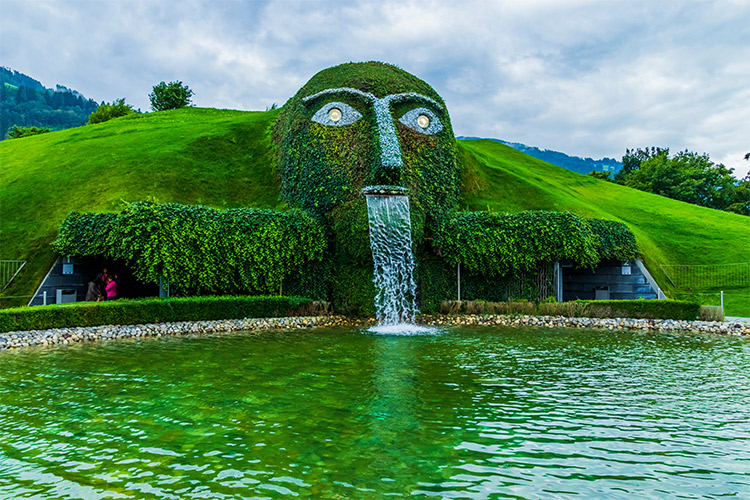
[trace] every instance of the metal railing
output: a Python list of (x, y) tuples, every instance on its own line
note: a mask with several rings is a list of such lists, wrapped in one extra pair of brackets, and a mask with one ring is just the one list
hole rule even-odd
[(0, 260), (0, 290), (4, 290), (12, 281), (25, 265), (27, 261), (15, 260)]
[(683, 290), (704, 290), (722, 288), (750, 287), (750, 262), (739, 263), (718, 265), (660, 265), (662, 270), (672, 285)]

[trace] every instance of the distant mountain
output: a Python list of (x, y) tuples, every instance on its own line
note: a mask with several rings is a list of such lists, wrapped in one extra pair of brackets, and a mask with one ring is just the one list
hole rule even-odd
[(91, 99), (87, 99), (79, 93), (66, 87), (59, 85), (54, 89), (45, 88), (40, 82), (27, 75), (6, 67), (0, 67), (0, 140), (5, 139), (10, 128), (15, 125), (27, 127), (31, 126), (46, 127), (58, 130), (84, 125), (88, 120), (89, 115), (98, 107), (97, 103)]
[(0, 81), (5, 84), (15, 87), (23, 86), (37, 90), (43, 90), (45, 87), (38, 81), (24, 74), (6, 67), (0, 67)]
[[(571, 156), (561, 152), (544, 149), (519, 143), (510, 142), (498, 139), (488, 139), (504, 144), (533, 157), (581, 174), (586, 174), (592, 171), (611, 172), (612, 176), (622, 168), (622, 163), (612, 158), (605, 157), (601, 159), (597, 160), (590, 158), (583, 158), (576, 156)], [(458, 137), (458, 139), (480, 139), (476, 137)]]

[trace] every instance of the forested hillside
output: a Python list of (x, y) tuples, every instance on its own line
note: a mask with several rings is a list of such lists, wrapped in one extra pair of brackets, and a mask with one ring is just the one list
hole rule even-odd
[(0, 67), (0, 140), (4, 140), (10, 128), (15, 125), (26, 127), (46, 127), (57, 130), (80, 126), (86, 123), (90, 114), (97, 109), (97, 103), (91, 99), (87, 99), (79, 93), (58, 84), (55, 90), (46, 88), (38, 81), (24, 74), (4, 67)]

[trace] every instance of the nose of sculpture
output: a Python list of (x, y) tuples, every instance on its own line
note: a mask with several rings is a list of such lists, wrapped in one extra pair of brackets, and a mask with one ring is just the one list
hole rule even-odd
[(388, 100), (384, 98), (374, 100), (374, 108), (378, 129), (380, 152), (378, 160), (374, 166), (373, 179), (376, 184), (391, 185), (402, 185), (402, 171), (403, 163), (401, 155), (401, 151), (398, 138), (391, 114)]

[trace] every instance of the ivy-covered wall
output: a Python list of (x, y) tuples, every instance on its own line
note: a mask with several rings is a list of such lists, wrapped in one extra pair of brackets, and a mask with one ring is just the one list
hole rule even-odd
[(203, 294), (278, 294), (285, 278), (298, 278), (301, 268), (321, 261), (327, 244), (324, 231), (318, 222), (301, 210), (282, 212), (258, 209), (240, 209), (218, 210), (201, 206), (139, 202), (130, 204), (120, 214), (71, 212), (60, 227), (53, 246), (61, 254), (81, 257), (94, 256), (122, 260), (128, 263), (137, 279), (145, 282), (158, 283), (160, 275), (164, 276), (173, 288), (186, 295)]
[(580, 266), (593, 267), (603, 259), (632, 260), (637, 257), (637, 249), (634, 237), (624, 224), (612, 221), (584, 219), (570, 212), (531, 211), (511, 214), (480, 212), (453, 213), (443, 219), (436, 227), (433, 244), (450, 264), (461, 263), (466, 270), (493, 277), (536, 271), (544, 264), (563, 259), (573, 261)]

